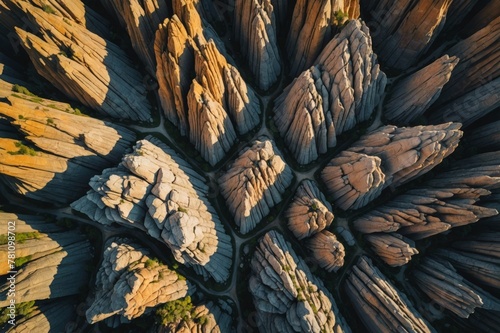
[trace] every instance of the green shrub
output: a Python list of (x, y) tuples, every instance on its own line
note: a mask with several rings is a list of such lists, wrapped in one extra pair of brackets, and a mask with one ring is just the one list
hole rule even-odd
[(16, 152), (7, 152), (11, 155), (23, 155), (36, 156), (37, 154), (37, 153), (34, 149), (23, 144), (22, 142), (19, 141), (14, 145), (20, 149)]
[(29, 256), (15, 258), (15, 264), (16, 268), (23, 266), (26, 263), (31, 260), (31, 255), (27, 255)]
[(50, 14), (55, 14), (56, 12), (50, 5), (44, 4), (42, 7), (43, 11)]
[(26, 87), (16, 84), (14, 84), (11, 90), (14, 92), (21, 93), (25, 95), (30, 96), (37, 97), (37, 96), (29, 91)]
[[(33, 301), (31, 301), (20, 303), (16, 303), (15, 308), (16, 306), (16, 315), (21, 316), (26, 316), (31, 313), (34, 309), (33, 308), (35, 303), (34, 299)], [(0, 315), (0, 325), (7, 323), (7, 321), (11, 318), (8, 316), (9, 312), (9, 308), (5, 307), (1, 310)]]
[(187, 320), (191, 317), (191, 313), (194, 308), (190, 296), (188, 296), (183, 299), (179, 299), (174, 301), (168, 302), (161, 306), (156, 310), (156, 314), (160, 320), (161, 324), (164, 325), (177, 322), (181, 320)]
[(54, 124), (54, 119), (52, 118), (47, 118), (47, 123), (48, 125), (53, 124)]
[(22, 115), (18, 115), (18, 119), (22, 120), (23, 118), (24, 120), (24, 116)]

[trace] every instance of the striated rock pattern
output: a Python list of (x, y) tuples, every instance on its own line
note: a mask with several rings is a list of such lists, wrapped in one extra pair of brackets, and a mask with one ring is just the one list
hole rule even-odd
[(229, 276), (229, 271), (232, 261), (232, 247), (230, 238), (225, 232), (222, 224), (207, 198), (208, 188), (203, 177), (199, 174), (170, 148), (156, 139), (149, 137), (144, 140), (138, 141), (132, 153), (125, 155), (119, 167), (104, 170), (103, 174), (92, 178), (90, 182), (91, 190), (82, 198), (72, 204), (72, 208), (84, 213), (97, 222), (105, 224), (116, 223), (132, 228), (137, 228), (148, 233), (152, 237), (165, 243), (171, 250), (176, 260), (193, 268), (207, 279), (210, 275), (216, 282), (224, 282)]
[(194, 285), (163, 264), (154, 262), (150, 256), (148, 250), (129, 239), (119, 238), (112, 238), (106, 242), (102, 263), (96, 278), (96, 293), (94, 302), (86, 312), (87, 321), (91, 324), (101, 321), (113, 316), (119, 316), (121, 322), (125, 323), (150, 311), (157, 305), (181, 298), (191, 294), (195, 291)]
[(325, 184), (336, 205), (344, 210), (352, 208), (354, 209), (362, 207), (380, 195), (381, 191), (388, 186), (396, 187), (413, 179), (429, 171), (455, 150), (462, 135), (459, 123), (446, 123), (441, 125), (429, 126), (403, 127), (385, 126), (363, 136), (347, 150), (331, 160), (321, 173), (321, 177)]
[(274, 118), (276, 125), (288, 148), (299, 163), (304, 164), (312, 162), (321, 154), (326, 153), (327, 149), (337, 146), (336, 136), (369, 119), (375, 107), (380, 101), (387, 81), (384, 73), (380, 71), (376, 56), (373, 52), (371, 45), (371, 40), (367, 26), (359, 20), (353, 20), (348, 23), (337, 36), (330, 41), (323, 50), (316, 61), (314, 66), (305, 71), (289, 85), (275, 101)]
[(290, 244), (285, 241), (282, 235), (274, 231), (270, 231), (261, 239), (250, 264), (252, 271), (249, 288), (258, 314), (259, 332), (350, 332), (349, 328), (345, 323), (331, 295), (320, 280), (313, 275), (303, 260), (297, 257)]
[(404, 70), (410, 67), (427, 51), (443, 28), (446, 18), (447, 12), (452, 2), (451, 0), (439, 0), (435, 1), (427, 0), (405, 0), (396, 2), (387, 0), (379, 1), (372, 13), (377, 14), (374, 18), (377, 22), (377, 29), (373, 36), (375, 48), (383, 64), (393, 69)]
[(269, 89), (277, 80), (281, 71), (280, 58), (277, 45), (277, 41), (276, 22), (272, 0), (237, 0), (235, 3), (235, 35), (240, 44), (241, 52), (246, 58), (249, 63), (249, 66), (257, 82), (260, 89), (265, 90)]
[(360, 16), (359, 0), (330, 0), (326, 1), (298, 0), (295, 5), (286, 44), (286, 50), (290, 64), (290, 75), (295, 76), (313, 64), (316, 58), (327, 44), (342, 25), (349, 19), (356, 19)]
[(69, 97), (75, 99), (107, 116), (119, 119), (124, 119), (136, 121), (151, 121), (151, 107), (146, 97), (146, 89), (142, 82), (142, 77), (124, 51), (114, 44), (91, 32), (79, 24), (74, 24), (60, 16), (53, 15), (19, 0), (11, 0), (26, 13), (25, 17), (31, 22), (30, 27), (36, 27), (36, 34), (28, 32), (20, 28), (14, 29), (19, 37), (21, 44), (28, 54), (38, 73)]
[(429, 258), (425, 258), (420, 264), (417, 269), (412, 272), (412, 276), (420, 289), (435, 302), (444, 308), (463, 318), (467, 318), (474, 312), (476, 308), (482, 308), (496, 311), (500, 311), (500, 301), (492, 295), (463, 278), (448, 262)]
[(307, 240), (306, 246), (313, 254), (313, 258), (318, 265), (329, 272), (337, 272), (344, 264), (345, 250), (343, 244), (338, 240), (334, 234), (324, 229)]
[(422, 115), (436, 100), (439, 96), (443, 87), (449, 80), (453, 70), (459, 61), (458, 57), (450, 57), (445, 55), (434, 62), (400, 81), (392, 92), (389, 99), (385, 102), (384, 109), (384, 115), (389, 121), (404, 125), (410, 124)]
[[(15, 295), (16, 303), (26, 302), (36, 300), (54, 299), (67, 296), (80, 294), (81, 289), (87, 285), (90, 277), (86, 269), (92, 258), (91, 245), (84, 235), (75, 230), (66, 230), (54, 224), (47, 222), (44, 218), (30, 215), (18, 215), (6, 213), (0, 213), (0, 223), (2, 227), (1, 235), (7, 239), (8, 221), (15, 221), (16, 245), (16, 266), (17, 273), (15, 281)], [(6, 298), (10, 285), (8, 279), (0, 288), (0, 307), (5, 307), (10, 304), (10, 298)], [(7, 251), (2, 251), (0, 255), (2, 262), (0, 269), (1, 274), (6, 274), (10, 267), (6, 266), (7, 260)]]
[(226, 201), (226, 205), (233, 216), (236, 224), (239, 228), (241, 233), (245, 234), (254, 229), (257, 224), (270, 213), (270, 209), (280, 202), (285, 191), (291, 184), (293, 177), (292, 171), (286, 163), (272, 140), (265, 137), (259, 137), (251, 146), (244, 149), (230, 167), (228, 171), (218, 179), (222, 195)]
[(380, 234), (371, 234), (365, 237), (373, 250), (384, 262), (393, 267), (402, 266), (406, 264), (410, 261), (412, 256), (419, 253), (415, 247), (415, 243), (411, 240), (397, 233)]
[(485, 125), (479, 127), (469, 132), (467, 138), (467, 143), (474, 147), (480, 147), (484, 149), (500, 150), (500, 131), (497, 130), (500, 128), (500, 119), (499, 121), (491, 122)]
[(348, 274), (346, 285), (346, 292), (357, 313), (365, 326), (371, 332), (434, 332), (434, 329), (427, 324), (415, 309), (404, 294), (398, 291), (377, 268), (373, 266), (372, 262), (369, 258), (362, 256)]
[(288, 221), (288, 227), (299, 240), (313, 235), (330, 226), (334, 218), (331, 205), (327, 201), (325, 197), (321, 192), (315, 182), (310, 180), (304, 180), (297, 189), (294, 197), (285, 215)]

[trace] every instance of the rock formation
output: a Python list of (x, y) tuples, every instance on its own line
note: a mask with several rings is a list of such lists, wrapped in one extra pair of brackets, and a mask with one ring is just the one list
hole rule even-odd
[(350, 19), (356, 19), (360, 16), (359, 0), (331, 0), (318, 2), (310, 0), (300, 0), (295, 3), (286, 45), (286, 52), (288, 56), (290, 64), (290, 75), (295, 76), (313, 64), (314, 60), (343, 24)]
[(16, 26), (15, 30), (23, 47), (26, 51), (39, 74), (44, 77), (69, 97), (77, 100), (103, 114), (118, 119), (125, 119), (135, 121), (151, 121), (151, 107), (146, 97), (146, 90), (142, 82), (142, 77), (124, 51), (114, 44), (91, 32), (82, 26), (57, 15), (51, 14), (20, 0), (12, 0), (11, 3), (24, 12), (30, 28), (35, 30), (33, 34)]
[(377, 268), (373, 266), (372, 262), (369, 258), (362, 256), (348, 274), (345, 288), (348, 296), (358, 315), (369, 332), (432, 332), (435, 330), (427, 324), (415, 309), (404, 294), (397, 290)]
[[(84, 235), (75, 230), (66, 230), (39, 217), (30, 215), (17, 215), (6, 213), (0, 213), (0, 221), (2, 228), (1, 235), (7, 239), (8, 221), (15, 221), (16, 247), (15, 267), (4, 266), (7, 261), (7, 251), (2, 251), (1, 256), (2, 260), (1, 273), (5, 274), (9, 270), (17, 270), (15, 282), (15, 299), (17, 303), (39, 300), (52, 299), (79, 294), (82, 288), (87, 285), (90, 277), (86, 269), (92, 259), (91, 245)], [(0, 288), (0, 307), (5, 307), (10, 304), (10, 298), (6, 298), (11, 284), (7, 280)]]
[(303, 239), (311, 236), (330, 226), (334, 218), (331, 205), (327, 201), (323, 194), (319, 189), (314, 181), (308, 180), (304, 180), (297, 189), (291, 204), (285, 214), (288, 222), (288, 227), (298, 239)]
[(113, 316), (119, 316), (120, 322), (126, 322), (152, 310), (157, 305), (184, 297), (193, 293), (196, 289), (191, 283), (163, 264), (154, 261), (150, 256), (148, 250), (129, 239), (119, 238), (112, 238), (106, 242), (101, 266), (97, 274), (95, 300), (86, 312), (87, 321), (92, 324), (106, 319)]
[(406, 265), (410, 261), (412, 256), (419, 253), (415, 247), (415, 243), (411, 240), (397, 233), (383, 234), (379, 233), (377, 234), (371, 234), (365, 237), (367, 241), (371, 246), (373, 250), (384, 262), (393, 267)]
[(386, 0), (378, 2), (372, 11), (372, 15), (377, 24), (376, 33), (373, 34), (373, 39), (376, 51), (384, 65), (391, 68), (399, 70), (404, 70), (410, 67), (427, 51), (443, 28), (446, 18), (447, 12), (452, 2), (451, 0), (439, 0), (435, 1), (425, 0), (417, 0), (415, 1), (407, 0), (395, 2)]
[(218, 282), (224, 282), (229, 276), (229, 271), (232, 261), (232, 247), (230, 238), (225, 232), (222, 224), (207, 197), (209, 190), (204, 178), (200, 175), (170, 148), (156, 139), (149, 137), (144, 140), (138, 141), (132, 153), (125, 155), (119, 167), (104, 170), (103, 174), (93, 177), (90, 182), (91, 190), (82, 198), (72, 204), (72, 208), (84, 213), (97, 222), (105, 224), (116, 223), (132, 228), (137, 228), (148, 233), (152, 237), (165, 243), (171, 250), (176, 260), (194, 268), (197, 272), (207, 278), (211, 276)]
[(409, 124), (421, 116), (436, 100), (440, 95), (441, 91), (450, 78), (452, 71), (460, 60), (456, 57), (450, 57), (445, 55), (429, 65), (414, 73), (397, 83), (388, 100), (386, 100), (384, 107), (384, 115), (388, 120), (397, 124), (405, 125)]
[(251, 146), (244, 149), (230, 167), (228, 171), (218, 179), (222, 196), (226, 199), (226, 204), (233, 217), (241, 233), (245, 234), (254, 229), (257, 224), (270, 213), (270, 209), (280, 202), (285, 191), (292, 182), (293, 174), (273, 142), (266, 137), (259, 137)]
[(339, 242), (334, 234), (324, 229), (307, 240), (306, 246), (313, 254), (314, 259), (319, 266), (330, 272), (335, 272), (344, 265), (345, 250), (343, 244)]
[(336, 146), (336, 136), (369, 119), (375, 107), (380, 101), (386, 85), (386, 75), (380, 71), (376, 56), (371, 49), (371, 40), (367, 26), (359, 20), (353, 20), (347, 24), (338, 35), (327, 44), (312, 67), (305, 71), (289, 85), (275, 101), (274, 118), (276, 125), (288, 148), (299, 163), (304, 164), (312, 162), (321, 154), (326, 153), (327, 149)]
[(482, 308), (496, 311), (500, 311), (500, 300), (463, 278), (448, 262), (429, 258), (425, 258), (420, 264), (417, 269), (413, 271), (411, 276), (413, 277), (418, 287), (437, 304), (463, 318), (467, 318), (474, 312), (476, 308)]
[(235, 1), (235, 35), (240, 43), (241, 52), (249, 62), (249, 66), (261, 90), (268, 90), (277, 80), (280, 74), (281, 70), (280, 58), (277, 46), (277, 41), (276, 22), (272, 0), (252, 0), (250, 1), (240, 0)]
[(487, 124), (470, 131), (466, 139), (468, 144), (473, 147), (480, 147), (484, 149), (500, 150), (500, 133), (497, 128), (500, 128), (500, 119), (499, 121), (491, 122)]
[(352, 208), (354, 209), (362, 207), (380, 195), (381, 191), (388, 186), (396, 187), (413, 179), (429, 171), (455, 150), (462, 135), (459, 124), (453, 122), (434, 126), (399, 127), (391, 126), (385, 126), (363, 136), (347, 150), (331, 160), (321, 173), (322, 178), (336, 205), (344, 210)]
[(249, 288), (258, 314), (259, 332), (350, 332), (349, 327), (345, 324), (331, 295), (320, 280), (313, 275), (303, 260), (297, 257), (290, 244), (285, 241), (282, 235), (274, 231), (269, 231), (260, 241), (250, 264), (252, 271)]

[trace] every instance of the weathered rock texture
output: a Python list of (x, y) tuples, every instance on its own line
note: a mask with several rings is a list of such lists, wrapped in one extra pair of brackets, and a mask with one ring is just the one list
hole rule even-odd
[(241, 52), (249, 63), (249, 66), (260, 88), (264, 90), (268, 89), (276, 82), (281, 71), (280, 58), (277, 45), (277, 27), (272, 0), (237, 0), (235, 3), (235, 35), (240, 44)]
[(359, 317), (369, 332), (434, 332), (434, 329), (427, 324), (419, 313), (415, 309), (404, 294), (398, 291), (376, 267), (374, 267), (370, 259), (363, 256), (351, 270), (348, 274), (346, 285), (346, 292), (354, 307)]
[(500, 127), (500, 119), (499, 121), (491, 122), (485, 125), (479, 127), (469, 132), (468, 136), (466, 138), (468, 144), (473, 147), (480, 147), (483, 149), (500, 150), (500, 131), (498, 130)]
[[(0, 102), (0, 117), (5, 117), (22, 133), (21, 140), (27, 140), (37, 148), (36, 153), (23, 152), (19, 140), (2, 138), (0, 142), (0, 181), (15, 192), (37, 200), (59, 204), (67, 204), (81, 196), (87, 189), (88, 180), (96, 173), (118, 162), (125, 150), (129, 148), (135, 139), (135, 134), (121, 126), (91, 118), (72, 114), (74, 110), (67, 104), (22, 94), (9, 92), (9, 96), (6, 102)], [(12, 88), (11, 85), (0, 80), (0, 85)]]
[(385, 103), (384, 110), (384, 115), (388, 120), (397, 124), (405, 125), (409, 124), (421, 116), (436, 100), (440, 95), (441, 91), (450, 78), (452, 71), (460, 60), (456, 57), (450, 57), (445, 55), (429, 65), (414, 73), (397, 83), (389, 98)]
[(309, 237), (321, 231), (331, 225), (334, 218), (331, 206), (323, 195), (314, 181), (308, 180), (304, 180), (297, 189), (294, 197), (285, 215), (288, 221), (288, 227), (298, 239)]
[(96, 293), (94, 302), (86, 312), (87, 321), (92, 324), (106, 319), (113, 316), (119, 316), (121, 322), (126, 322), (152, 310), (157, 305), (181, 298), (191, 294), (195, 291), (194, 285), (163, 264), (155, 262), (151, 258), (147, 249), (135, 243), (129, 239), (113, 238), (106, 242), (102, 263), (96, 278)]
[(362, 207), (380, 195), (381, 191), (388, 186), (396, 187), (413, 179), (429, 171), (455, 150), (462, 135), (459, 124), (453, 122), (434, 126), (427, 126), (405, 127), (385, 126), (363, 136), (347, 150), (331, 160), (321, 173), (322, 178), (336, 205), (344, 210)]
[(331, 295), (320, 280), (313, 275), (303, 260), (297, 257), (290, 244), (285, 241), (282, 235), (274, 231), (270, 231), (261, 239), (250, 264), (252, 271), (249, 288), (252, 295), (257, 313), (259, 332), (350, 332), (349, 328), (339, 313), (338, 309)]
[(285, 191), (292, 182), (293, 174), (273, 142), (266, 137), (259, 137), (251, 146), (244, 149), (230, 167), (228, 171), (218, 179), (222, 196), (226, 199), (226, 204), (242, 234), (244, 234), (254, 229), (257, 224), (270, 213), (270, 209), (280, 202)]
[(410, 67), (427, 51), (443, 28), (446, 19), (446, 15), (452, 1), (450, 0), (439, 0), (435, 1), (425, 0), (406, 0), (394, 2), (394, 1), (383, 0), (378, 2), (372, 11), (373, 20), (376, 22), (376, 33), (373, 34), (373, 39), (376, 51), (384, 65), (399, 70), (404, 70)]
[(132, 228), (137, 228), (148, 233), (152, 237), (165, 243), (171, 250), (176, 260), (194, 268), (197, 272), (207, 278), (211, 276), (218, 282), (223, 282), (228, 278), (232, 255), (232, 247), (230, 238), (226, 233), (214, 209), (206, 197), (209, 190), (204, 178), (200, 175), (170, 148), (156, 139), (149, 137), (144, 140), (138, 141), (132, 153), (125, 155), (119, 167), (104, 170), (103, 174), (93, 177), (90, 182), (91, 190), (82, 198), (72, 204), (73, 208), (88, 215), (91, 219), (104, 224), (116, 223)]
[(306, 247), (312, 251), (314, 259), (319, 266), (330, 272), (335, 272), (344, 265), (345, 250), (343, 244), (338, 241), (335, 235), (327, 230), (323, 230), (307, 240)]
[[(5, 275), (6, 269), (18, 271), (15, 280), (15, 297), (16, 303), (20, 303), (35, 300), (53, 299), (71, 295), (76, 295), (80, 293), (81, 289), (87, 285), (90, 277), (86, 269), (92, 258), (91, 245), (84, 235), (75, 230), (66, 230), (37, 216), (0, 213), (1, 234), (7, 239), (8, 221), (15, 221), (16, 245), (16, 261), (19, 265), (23, 261), (26, 261), (23, 265), (13, 269), (5, 264), (7, 260), (7, 251), (2, 251), (0, 256), (2, 260), (1, 273)], [(0, 307), (5, 307), (10, 304), (10, 299), (6, 297), (10, 286), (9, 280), (0, 287)], [(25, 241), (18, 241), (24, 237)]]
[(369, 119), (375, 107), (379, 102), (384, 91), (387, 80), (385, 74), (380, 71), (376, 56), (373, 52), (367, 26), (359, 20), (353, 20), (334, 38), (325, 47), (312, 67), (305, 71), (289, 85), (276, 100), (274, 109), (276, 125), (288, 148), (299, 163), (304, 164), (312, 162), (321, 154), (326, 153), (327, 149), (336, 146), (336, 136), (354, 127), (358, 124)]
[(220, 41), (215, 34), (211, 35), (207, 24), (202, 24), (202, 18), (191, 1), (174, 4), (174, 16), (161, 24), (155, 36), (155, 50), (160, 100), (166, 116), (179, 130), (182, 135), (187, 136), (201, 154), (203, 158), (213, 165), (221, 160), (235, 141), (235, 133), (244, 134), (254, 128), (260, 121), (260, 103), (252, 89), (244, 81), (236, 68), (228, 61)]
[(476, 308), (482, 308), (496, 311), (500, 311), (500, 301), (492, 295), (463, 278), (447, 261), (437, 260), (429, 258), (425, 258), (420, 264), (417, 269), (413, 271), (411, 275), (414, 279), (418, 287), (432, 300), (444, 308), (463, 318), (467, 318), (474, 312)]
[(313, 62), (326, 45), (338, 31), (339, 26), (341, 26), (349, 19), (356, 19), (360, 16), (359, 0), (330, 0), (326, 1), (298, 0), (295, 4), (290, 28), (287, 39), (286, 50), (290, 64), (290, 75), (295, 76), (313, 64)]
[(30, 20), (29, 29), (32, 33), (17, 27), (15, 29), (21, 44), (28, 54), (38, 73), (69, 97), (75, 99), (105, 115), (120, 119), (147, 121), (151, 121), (151, 107), (146, 97), (146, 89), (142, 82), (142, 77), (124, 51), (114, 44), (91, 32), (79, 24), (73, 24), (68, 20), (55, 14), (51, 14), (20, 0), (12, 0), (12, 5), (26, 13), (24, 19)]
[(365, 237), (368, 242), (376, 254), (389, 265), (395, 267), (405, 265), (410, 261), (412, 256), (419, 253), (415, 247), (415, 243), (411, 240), (397, 233), (384, 234), (378, 233), (380, 234), (372, 234)]

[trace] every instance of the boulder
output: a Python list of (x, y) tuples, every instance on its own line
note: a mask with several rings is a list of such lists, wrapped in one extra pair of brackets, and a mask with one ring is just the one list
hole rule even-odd
[(315, 234), (306, 241), (306, 246), (313, 254), (313, 258), (318, 265), (329, 272), (336, 272), (344, 265), (345, 249), (342, 243), (338, 241), (335, 235), (327, 230), (324, 230)]
[(419, 253), (415, 246), (414, 242), (398, 233), (391, 233), (387, 234), (379, 233), (366, 235), (365, 238), (375, 253), (388, 265), (394, 267), (406, 265), (410, 261), (412, 256)]

